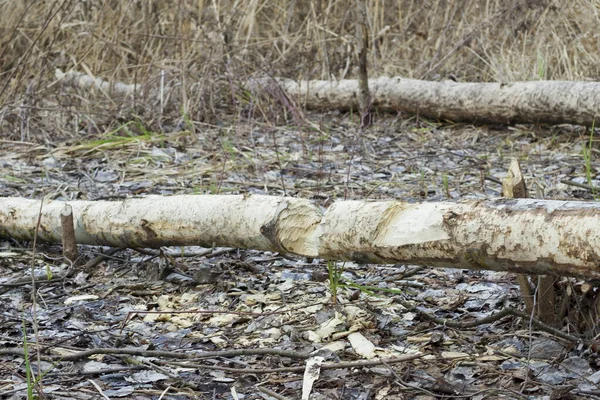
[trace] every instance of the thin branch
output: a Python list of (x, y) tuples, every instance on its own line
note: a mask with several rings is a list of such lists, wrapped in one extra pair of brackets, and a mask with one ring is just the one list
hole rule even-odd
[[(85, 359), (91, 356), (100, 354), (121, 355), (126, 355), (146, 357), (158, 357), (174, 359), (186, 359), (195, 360), (204, 358), (231, 357), (246, 355), (273, 355), (295, 359), (306, 359), (310, 357), (310, 353), (305, 353), (293, 351), (278, 349), (261, 348), (257, 349), (242, 349), (206, 352), (195, 352), (186, 350), (186, 352), (164, 351), (159, 351), (131, 348), (126, 348), (122, 349), (116, 348), (95, 348), (61, 356), (52, 356), (44, 359), (58, 361), (77, 361)], [(9, 349), (0, 349), (0, 355), (23, 356), (23, 348), (11, 348)]]
[(468, 322), (460, 322), (453, 320), (435, 317), (403, 300), (396, 300), (403, 306), (409, 310), (417, 313), (426, 319), (437, 324), (449, 327), (455, 329), (466, 329), (473, 328), (478, 326), (495, 322), (505, 317), (510, 315), (522, 318), (525, 320), (531, 320), (532, 325), (541, 330), (568, 341), (577, 343), (581, 342), (587, 345), (591, 343), (590, 341), (561, 331), (536, 319), (525, 313), (511, 308), (506, 308), (487, 317)]
[(289, 398), (285, 396), (279, 394), (273, 391), (261, 386), (262, 387), (258, 387), (258, 390), (263, 393), (267, 394), (269, 396), (274, 398), (278, 400), (289, 400)]
[[(425, 356), (425, 354), (419, 353), (383, 359), (332, 363), (325, 363), (321, 365), (321, 370), (330, 369), (345, 369), (370, 367), (388, 364), (405, 362), (421, 358)], [(293, 367), (271, 368), (261, 369), (224, 367), (211, 365), (195, 364), (180, 362), (168, 362), (172, 365), (183, 366), (191, 368), (218, 370), (234, 373), (255, 374), (262, 374), (286, 372), (303, 372), (306, 367), (304, 366)]]
[(560, 183), (567, 185), (574, 186), (580, 188), (585, 189), (592, 192), (596, 192), (600, 191), (600, 187), (595, 186), (576, 182), (572, 180), (562, 179), (561, 178)]

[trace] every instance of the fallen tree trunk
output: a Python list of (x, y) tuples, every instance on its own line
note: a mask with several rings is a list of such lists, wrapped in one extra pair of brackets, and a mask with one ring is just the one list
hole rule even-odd
[[(543, 124), (573, 124), (593, 126), (600, 113), (600, 82), (564, 81), (538, 81), (503, 83), (460, 83), (452, 81), (435, 82), (395, 77), (381, 77), (368, 80), (368, 85), (361, 86), (357, 80), (325, 81), (319, 80), (298, 82), (283, 78), (262, 78), (249, 81), (248, 86), (256, 92), (277, 93), (272, 86), (278, 86), (289, 96), (308, 108), (319, 109), (359, 110), (361, 95), (365, 86), (369, 88), (373, 107), (381, 110), (411, 114), (436, 119), (477, 123), (510, 124), (518, 123)], [(79, 72), (56, 69), (55, 76), (62, 84), (71, 84), (81, 88), (96, 89), (108, 94), (131, 95), (142, 90), (142, 86), (120, 82), (111, 82)]]
[(60, 68), (55, 68), (55, 76), (57, 80), (64, 84), (71, 84), (79, 88), (96, 89), (106, 94), (127, 95), (132, 95), (141, 90), (143, 86), (115, 81), (116, 82), (107, 81), (99, 77), (94, 77), (85, 73), (74, 71), (63, 72)]
[[(539, 81), (504, 83), (460, 83), (452, 81), (433, 82), (395, 77), (382, 77), (368, 80), (373, 107), (382, 110), (405, 113), (443, 120), (501, 124), (527, 123), (560, 124), (566, 123), (592, 126), (596, 118), (600, 113), (600, 82), (552, 81)], [(359, 110), (360, 87), (357, 80), (325, 81), (319, 80), (298, 82), (288, 79), (277, 79), (263, 78), (249, 83), (253, 90), (263, 91), (266, 85), (278, 84), (286, 94), (308, 108), (324, 110), (330, 109)], [(266, 92), (274, 92), (267, 88)]]
[[(207, 247), (223, 246), (275, 251), (310, 257), (371, 263), (402, 263), (440, 267), (499, 270), (523, 273), (578, 276), (600, 279), (600, 203), (525, 199), (506, 199), (412, 204), (395, 201), (384, 202), (344, 201), (336, 202), (324, 212), (310, 201), (296, 198), (261, 196), (184, 195), (168, 197), (155, 196), (121, 201), (68, 201), (73, 211), (76, 239), (78, 243), (122, 247), (149, 247), (195, 245)], [(0, 236), (28, 240), (34, 237), (40, 201), (18, 198), (1, 198), (0, 203)], [(65, 205), (64, 201), (51, 201), (43, 205), (39, 239), (59, 243), (61, 239), (60, 213)]]

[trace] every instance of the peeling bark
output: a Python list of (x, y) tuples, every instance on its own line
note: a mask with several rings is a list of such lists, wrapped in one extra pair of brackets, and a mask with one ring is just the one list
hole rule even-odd
[(141, 85), (128, 84), (121, 82), (113, 82), (107, 81), (99, 77), (94, 77), (88, 74), (75, 71), (70, 71), (64, 72), (58, 68), (55, 71), (55, 78), (63, 84), (68, 83), (80, 88), (95, 89), (102, 91), (106, 94), (131, 95), (141, 90)]
[[(504, 83), (462, 83), (451, 81), (434, 82), (395, 77), (381, 77), (376, 79), (370, 79), (368, 84), (370, 91), (373, 107), (382, 110), (415, 114), (435, 119), (484, 123), (510, 124), (519, 123), (534, 123), (557, 124), (568, 123), (592, 126), (596, 118), (600, 113), (600, 82), (552, 81), (539, 81)], [(309, 108), (324, 110), (326, 109), (359, 110), (360, 86), (358, 80), (342, 80), (337, 82), (316, 80), (299, 82), (282, 78), (276, 80), (285, 92)], [(259, 90), (265, 84), (260, 79), (249, 84), (255, 90)]]
[[(506, 199), (412, 204), (394, 201), (385, 202), (345, 201), (336, 202), (324, 212), (310, 201), (296, 198), (250, 195), (246, 196), (187, 195), (167, 197), (154, 196), (117, 202), (105, 201), (69, 201), (73, 211), (77, 243), (121, 247), (153, 247), (190, 245), (235, 247), (275, 251), (303, 256), (368, 263), (402, 263), (427, 266), (511, 271), (522, 273), (600, 278), (600, 203), (527, 199)], [(18, 198), (1, 198), (0, 203), (0, 236), (30, 241), (34, 235), (40, 201)], [(38, 238), (56, 243), (61, 241), (60, 213), (66, 202), (52, 201), (44, 204)]]

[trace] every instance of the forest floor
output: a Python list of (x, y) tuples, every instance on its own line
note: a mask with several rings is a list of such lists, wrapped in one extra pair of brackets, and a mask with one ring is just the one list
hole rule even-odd
[[(28, 366), (39, 380), (33, 389), (39, 398), (67, 399), (122, 398), (142, 399), (301, 398), (307, 362), (325, 362), (312, 389), (311, 399), (369, 399), (600, 398), (597, 354), (588, 347), (532, 327), (530, 321), (510, 316), (487, 322), (481, 320), (507, 308), (524, 309), (513, 273), (423, 268), (407, 265), (332, 264), (256, 251), (222, 248), (151, 249), (125, 250), (80, 246), (81, 263), (73, 266), (63, 260), (59, 246), (38, 243), (34, 255), (32, 243), (3, 240), (0, 261), (0, 397), (17, 399), (26, 396)], [(560, 199), (593, 200), (597, 194), (584, 186), (600, 186), (593, 178), (598, 170), (597, 150), (586, 151), (594, 140), (585, 129), (569, 126), (546, 128), (528, 126), (500, 127), (454, 125), (378, 114), (375, 125), (359, 133), (355, 116), (337, 113), (308, 114), (295, 125), (277, 126), (224, 116), (219, 125), (185, 123), (153, 133), (138, 122), (125, 123), (108, 134), (84, 133), (75, 139), (55, 138), (42, 144), (25, 141), (0, 140), (0, 195), (67, 200), (113, 200), (150, 195), (254, 193), (308, 198), (325, 207), (337, 200), (356, 199), (419, 201), (450, 201), (501, 196), (501, 184), (512, 157), (519, 159), (532, 197)], [(32, 313), (32, 268), (36, 276), (37, 305)], [(339, 287), (330, 286), (331, 271), (342, 273)], [(577, 284), (563, 278), (555, 283), (558, 288)], [(568, 334), (589, 339), (594, 333), (574, 331)], [(23, 350), (29, 350), (28, 364), (23, 361)], [(472, 322), (470, 329), (455, 323)]]

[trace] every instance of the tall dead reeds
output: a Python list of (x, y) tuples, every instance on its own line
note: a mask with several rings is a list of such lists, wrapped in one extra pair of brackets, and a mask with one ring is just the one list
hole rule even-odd
[[(241, 84), (250, 76), (267, 75), (301, 79), (337, 79), (357, 76), (352, 2), (337, 0), (318, 2), (302, 0), (199, 0), (122, 2), (113, 0), (82, 2), (71, 0), (45, 1), (16, 0), (0, 3), (0, 128), (6, 138), (25, 140), (74, 136), (106, 130), (122, 122), (138, 118), (157, 129), (175, 129), (185, 119), (196, 121), (216, 120), (223, 114), (269, 117), (269, 113), (282, 110), (265, 104), (261, 112), (248, 112), (262, 106), (242, 89)], [(472, 2), (420, 0), (365, 0), (370, 46), (368, 56), (369, 76), (394, 75), (426, 79), (445, 79), (450, 75), (468, 81), (503, 81), (549, 79), (594, 79), (600, 75), (598, 17), (599, 3), (588, 0), (561, 2), (546, 0), (476, 1)], [(96, 89), (83, 89), (56, 83), (55, 69), (79, 71), (104, 80), (139, 85), (143, 89), (127, 96)]]

